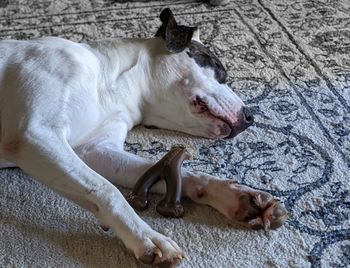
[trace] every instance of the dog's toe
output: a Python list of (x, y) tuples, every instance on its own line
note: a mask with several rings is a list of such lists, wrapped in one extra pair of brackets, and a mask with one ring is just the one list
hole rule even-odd
[(267, 229), (276, 229), (282, 226), (286, 220), (287, 218), (287, 211), (283, 204), (279, 201), (279, 200), (275, 199), (273, 201), (269, 203), (268, 207), (264, 210), (263, 216), (264, 228)]
[(240, 189), (240, 198), (239, 209), (235, 211), (234, 218), (239, 222), (254, 230), (263, 229), (267, 230), (272, 229), (277, 229), (283, 225), (287, 218), (287, 211), (284, 206), (279, 200), (275, 198), (270, 194), (265, 192), (259, 191), (254, 190), (245, 186), (241, 187), (239, 185)]
[(151, 235), (146, 239), (147, 243), (143, 247), (144, 249), (141, 255), (138, 259), (141, 263), (155, 267), (177, 267), (186, 256), (183, 252), (175, 242), (169, 238), (159, 233), (156, 233)]
[(201, 187), (193, 188), (195, 189), (190, 197), (197, 202), (211, 205), (231, 220), (239, 223), (247, 227), (255, 230), (260, 229), (276, 229), (283, 225), (287, 218), (287, 211), (283, 204), (269, 193), (253, 189), (247, 186), (243, 185), (231, 180), (217, 180), (213, 179), (206, 185)]

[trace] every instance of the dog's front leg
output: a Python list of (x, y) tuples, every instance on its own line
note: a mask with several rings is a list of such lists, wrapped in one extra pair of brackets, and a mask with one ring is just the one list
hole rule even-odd
[(253, 189), (247, 186), (240, 184), (236, 181), (232, 180), (218, 178), (214, 176), (199, 172), (197, 173), (191, 173), (187, 172), (184, 181), (184, 187), (185, 195), (197, 203), (209, 205), (216, 209), (232, 221), (237, 222), (251, 229), (275, 229), (281, 226), (287, 218), (287, 211), (281, 203), (269, 193)]
[[(197, 203), (212, 206), (231, 220), (240, 222), (242, 224), (251, 228), (257, 229), (265, 227), (276, 228), (283, 224), (286, 218), (286, 212), (283, 206), (268, 193), (256, 190), (240, 184), (235, 181), (222, 179), (200, 172), (191, 172), (184, 170), (182, 171), (183, 185), (183, 195), (188, 197)], [(106, 142), (102, 145), (100, 144), (87, 145), (80, 149), (79, 156), (92, 168), (115, 184), (126, 187), (132, 188), (145, 171), (151, 167), (154, 163), (141, 157), (129, 153), (119, 149), (111, 143)], [(159, 182), (152, 188), (152, 192), (165, 193), (165, 186), (164, 182)]]
[(64, 134), (55, 132), (53, 129), (45, 129), (42, 127), (37, 131), (28, 131), (24, 134), (18, 135), (14, 135), (18, 130), (12, 135), (7, 135), (8, 138), (4, 139), (1, 144), (1, 150), (6, 159), (16, 164), (29, 174), (48, 186), (93, 212), (99, 220), (109, 225), (118, 236), (124, 243), (128, 249), (132, 251), (138, 259), (147, 264), (154, 264), (167, 263), (172, 265), (176, 265), (184, 255), (175, 242), (155, 231), (140, 218), (129, 205), (117, 188), (107, 180), (88, 167), (76, 154), (71, 148), (65, 139)]
[[(148, 169), (152, 167), (155, 163), (150, 160), (144, 158), (125, 151), (113, 141), (105, 140), (101, 142), (97, 141), (93, 141), (78, 147), (75, 150), (79, 157), (90, 167), (114, 184), (120, 186), (128, 188), (133, 188), (136, 182)], [(165, 183), (163, 182), (158, 183), (152, 188), (152, 192), (161, 193), (165, 193)]]

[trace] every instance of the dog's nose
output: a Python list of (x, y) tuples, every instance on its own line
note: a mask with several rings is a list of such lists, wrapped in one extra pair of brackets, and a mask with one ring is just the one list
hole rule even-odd
[(239, 115), (239, 119), (238, 124), (232, 125), (231, 126), (231, 131), (230, 135), (225, 138), (232, 138), (234, 137), (245, 130), (254, 123), (254, 117), (252, 113), (247, 107), (243, 106), (243, 107), (240, 111)]
[(245, 123), (247, 127), (248, 127), (253, 124), (254, 120), (254, 117), (252, 113), (249, 109), (250, 108), (248, 108), (244, 106), (243, 109), (243, 115), (244, 125)]

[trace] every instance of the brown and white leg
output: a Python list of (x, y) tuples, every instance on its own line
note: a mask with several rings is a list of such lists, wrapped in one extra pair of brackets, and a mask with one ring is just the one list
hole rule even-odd
[[(7, 135), (8, 138), (2, 140), (1, 149), (4, 157), (8, 160), (16, 164), (26, 172), (59, 193), (67, 197), (80, 204), (94, 213), (98, 219), (110, 226), (117, 235), (124, 243), (127, 248), (132, 251), (139, 260), (148, 264), (165, 262), (168, 263), (177, 264), (184, 255), (175, 242), (159, 233), (155, 231), (140, 218), (129, 205), (117, 188), (107, 180), (87, 166), (76, 154), (70, 147), (62, 134), (48, 128), (40, 127), (40, 131), (28, 131), (22, 135)], [(13, 134), (19, 133), (16, 130)]]
[[(255, 190), (249, 187), (239, 184), (232, 180), (225, 180), (203, 173), (193, 173), (183, 170), (182, 174), (183, 178), (183, 195), (188, 197), (197, 203), (209, 205), (216, 209), (231, 220), (239, 222), (246, 226), (254, 229), (267, 228), (277, 229), (286, 220), (286, 212), (283, 206), (268, 193)], [(116, 149), (112, 143), (105, 142), (103, 145), (99, 144), (87, 144), (78, 150), (79, 156), (92, 168), (115, 184), (126, 187), (132, 188), (145, 171), (151, 167), (154, 163), (136, 155), (131, 154), (120, 149)], [(160, 182), (152, 188), (152, 192), (165, 193), (165, 186), (164, 182)]]
[(197, 203), (209, 205), (216, 209), (232, 221), (237, 222), (251, 229), (276, 229), (283, 225), (287, 218), (287, 212), (283, 205), (279, 200), (275, 198), (269, 193), (253, 189), (247, 186), (240, 184), (236, 181), (232, 180), (222, 179), (203, 173), (192, 174), (188, 173), (184, 183), (184, 190), (186, 195)]

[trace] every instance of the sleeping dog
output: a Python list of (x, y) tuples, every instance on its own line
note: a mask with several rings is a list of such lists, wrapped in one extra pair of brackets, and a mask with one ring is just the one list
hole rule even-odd
[[(180, 131), (213, 139), (232, 138), (253, 124), (253, 117), (240, 99), (226, 83), (226, 71), (218, 59), (199, 39), (199, 34), (196, 28), (178, 25), (170, 9), (164, 9), (160, 16), (162, 24), (153, 39), (125, 39), (98, 41), (85, 44), (72, 42), (64, 39), (49, 37), (25, 41), (5, 40), (0, 42), (0, 167), (19, 167), (42, 183), (94, 214), (103, 226), (111, 228), (140, 262), (152, 265), (176, 266), (185, 255), (178, 245), (171, 239), (155, 231), (136, 214), (115, 185), (132, 187), (140, 176), (155, 163), (124, 151), (123, 146), (128, 131), (135, 125), (142, 124)], [(255, 190), (231, 180), (223, 180), (210, 175), (182, 170), (183, 194), (199, 204), (210, 205), (229, 218), (254, 229), (265, 228), (274, 229), (282, 225), (286, 217), (286, 212), (282, 204), (267, 193)], [(160, 193), (166, 191), (163, 183), (154, 188)]]

